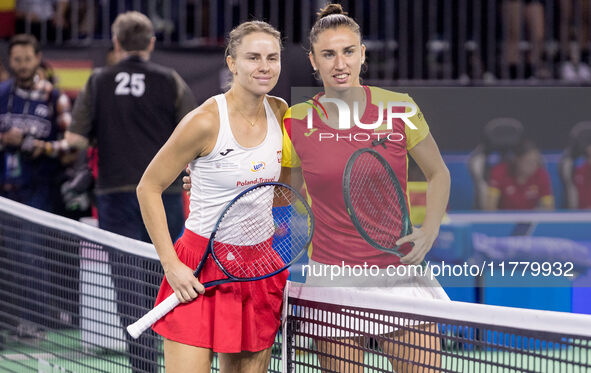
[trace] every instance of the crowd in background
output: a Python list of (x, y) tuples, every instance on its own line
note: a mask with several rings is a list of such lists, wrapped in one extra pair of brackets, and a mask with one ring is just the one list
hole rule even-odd
[[(457, 80), (464, 84), (471, 82), (491, 82), (511, 79), (560, 80), (572, 83), (591, 83), (591, 56), (589, 52), (590, 39), (591, 0), (420, 0), (416, 1), (402, 0), (343, 0), (342, 4), (360, 23), (368, 48), (367, 55), (375, 61), (367, 75), (372, 79)], [(224, 37), (234, 25), (251, 17), (262, 18), (276, 24), (288, 42), (299, 43), (305, 41), (305, 30), (314, 17), (314, 10), (326, 4), (325, 0), (296, 0), (284, 1), (262, 0), (142, 0), (17, 0), (13, 12), (15, 23), (5, 23), (0, 29), (0, 35), (8, 36), (13, 33), (33, 33), (44, 43), (87, 45), (98, 41), (108, 44), (110, 40), (109, 26), (117, 14), (127, 10), (138, 10), (148, 15), (153, 22), (158, 39), (169, 46), (192, 47), (199, 45), (223, 45)]]

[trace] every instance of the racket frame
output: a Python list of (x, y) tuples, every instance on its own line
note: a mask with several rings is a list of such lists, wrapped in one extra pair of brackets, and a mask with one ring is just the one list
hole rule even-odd
[[(310, 207), (305, 199), (292, 186), (278, 182), (263, 182), (255, 185), (246, 189), (237, 195), (233, 200), (229, 202), (220, 215), (215, 225), (209, 240), (207, 248), (194, 274), (197, 279), (210, 254), (218, 267), (229, 278), (202, 283), (205, 288), (213, 287), (213, 286), (230, 282), (242, 282), (259, 280), (270, 277), (283, 271), (298, 260), (304, 253), (311, 243), (315, 226), (315, 221)], [(287, 188), (293, 192), (302, 203), (308, 213), (309, 225), (309, 233), (308, 240), (297, 255), (290, 262), (286, 263), (284, 267), (266, 275), (254, 278), (238, 278), (231, 275), (221, 266), (220, 262), (215, 256), (213, 252), (213, 244), (216, 232), (220, 223), (228, 210), (239, 198), (254, 189), (265, 186), (277, 186)], [(142, 317), (126, 328), (129, 334), (136, 339), (147, 329), (181, 303), (174, 293), (173, 293)]]
[(406, 201), (405, 195), (398, 179), (392, 168), (383, 156), (375, 150), (371, 148), (363, 148), (357, 150), (352, 154), (347, 162), (343, 176), (343, 193), (344, 201), (347, 213), (356, 229), (363, 239), (376, 249), (402, 257), (405, 256), (397, 250), (401, 247), (399, 245), (392, 248), (384, 247), (372, 239), (363, 228), (355, 212), (351, 199), (350, 191), (351, 173), (356, 160), (363, 154), (368, 153), (375, 158), (381, 164), (393, 185), (396, 192), (396, 196), (400, 203), (400, 207), (402, 215), (402, 221), (401, 238), (412, 233), (412, 226)]
[[(299, 260), (306, 251), (305, 249), (310, 245), (314, 231), (315, 225), (315, 221), (310, 207), (302, 195), (292, 187), (286, 184), (278, 182), (262, 182), (246, 189), (237, 195), (233, 200), (229, 202), (220, 215), (209, 238), (207, 249), (197, 268), (194, 273), (195, 277), (198, 277), (210, 253), (218, 267), (228, 278), (203, 283), (203, 286), (206, 288), (230, 282), (242, 282), (253, 281), (267, 278), (277, 274), (285, 270), (292, 264)], [(307, 211), (309, 222), (309, 230), (310, 234), (307, 241), (296, 257), (279, 269), (263, 276), (248, 278), (242, 278), (231, 275), (223, 266), (218, 258), (217, 258), (213, 249), (216, 234), (220, 224), (226, 214), (233, 205), (238, 200), (244, 195), (255, 189), (267, 186), (282, 187), (289, 189), (303, 204)]]

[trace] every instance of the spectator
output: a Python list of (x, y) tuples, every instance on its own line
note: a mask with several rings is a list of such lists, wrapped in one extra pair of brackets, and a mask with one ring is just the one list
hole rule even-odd
[[(55, 212), (60, 201), (58, 183), (62, 170), (59, 158), (67, 148), (61, 138), (70, 121), (69, 108), (69, 100), (56, 89), (50, 82), (39, 77), (40, 68), (42, 57), (37, 40), (32, 35), (15, 35), (9, 43), (9, 65), (14, 78), (0, 83), (0, 149), (0, 196), (37, 208), (51, 212)], [(28, 281), (22, 284), (26, 291), (17, 302), (16, 306), (23, 310), (30, 310), (30, 299), (55, 306), (61, 295), (51, 288), (46, 285), (55, 280), (56, 273), (63, 273), (63, 268), (52, 267), (45, 259), (46, 253), (38, 242), (34, 245), (29, 243), (32, 238), (22, 236), (23, 244), (18, 252), (10, 253), (8, 259), (16, 272), (29, 273), (32, 267), (38, 272), (35, 284)], [(39, 317), (27, 312), (20, 317), (28, 319), (20, 324), (17, 329), (23, 336), (36, 336), (39, 326), (56, 326), (49, 323), (47, 316), (52, 318), (60, 315), (47, 315)]]
[(4, 149), (0, 155), (0, 195), (43, 210), (53, 212), (57, 209), (56, 202), (59, 198), (58, 179), (61, 168), (59, 157), (64, 153), (65, 145), (61, 140), (64, 132), (70, 122), (70, 103), (66, 96), (61, 94), (49, 81), (39, 78), (37, 74), (40, 67), (42, 57), (37, 40), (31, 35), (17, 35), (10, 40), (9, 47), (10, 66), (15, 78), (0, 83), (0, 144)]
[(549, 174), (543, 167), (540, 152), (533, 143), (526, 140), (516, 150), (513, 159), (498, 164), (491, 169), (490, 173), (488, 194), (485, 206), (486, 210), (526, 210), (539, 208), (544, 209), (554, 209), (554, 201)]
[(576, 82), (591, 82), (591, 68), (588, 64), (589, 60), (589, 32), (590, 10), (591, 0), (585, 0), (575, 1), (569, 0), (560, 0), (560, 43), (561, 61), (559, 77), (560, 79)]
[(576, 167), (574, 175), (574, 184), (575, 184), (578, 196), (578, 209), (591, 209), (591, 145), (588, 145), (585, 149), (585, 159), (584, 163)]
[[(580, 158), (588, 159), (588, 147), (591, 146), (591, 121), (582, 121), (575, 124), (571, 130), (569, 136), (569, 142), (562, 156), (558, 165), (558, 170), (562, 181), (565, 198), (565, 207), (569, 209), (576, 209), (583, 204), (579, 203), (579, 198), (584, 198), (589, 195), (589, 189), (579, 191), (574, 179), (577, 172), (581, 175), (585, 175), (584, 167), (577, 167), (580, 163)], [(579, 184), (584, 185), (580, 183), (586, 180), (579, 176)], [(579, 196), (582, 191), (583, 196)]]
[[(541, 67), (541, 60), (544, 37), (544, 10), (545, 0), (504, 0), (503, 7), (503, 21), (505, 29), (504, 34), (504, 47), (503, 60), (505, 65), (508, 69), (510, 79), (535, 77), (542, 78), (549, 77), (547, 72)], [(523, 21), (526, 22), (530, 48), (523, 72), (519, 72), (521, 61), (519, 47)]]
[(22, 33), (33, 34), (39, 37), (43, 40), (56, 40), (56, 30), (63, 29), (66, 25), (66, 15), (70, 0), (17, 0), (16, 5), (16, 29), (17, 33)]
[[(92, 74), (74, 106), (72, 128), (65, 134), (69, 145), (82, 149), (86, 148), (91, 140), (95, 141), (98, 152), (98, 177), (96, 189), (99, 227), (132, 238), (149, 242), (149, 237), (144, 226), (135, 191), (138, 183), (146, 167), (174, 130), (177, 124), (195, 105), (195, 100), (187, 85), (175, 71), (158, 65), (149, 61), (155, 42), (153, 26), (149, 19), (141, 13), (133, 11), (118, 15), (112, 27), (114, 49), (119, 61), (114, 65), (98, 70)], [(142, 308), (151, 308), (155, 293), (154, 288), (149, 285), (140, 270), (132, 274), (126, 265), (111, 257), (120, 312), (123, 316), (123, 323), (127, 325), (141, 316)], [(163, 195), (167, 223), (173, 240), (180, 235), (184, 223), (181, 182), (180, 177)], [(157, 371), (156, 358), (157, 350), (154, 337), (146, 332), (138, 342), (129, 343), (132, 360), (133, 371), (152, 372)], [(131, 288), (135, 294), (128, 294)]]

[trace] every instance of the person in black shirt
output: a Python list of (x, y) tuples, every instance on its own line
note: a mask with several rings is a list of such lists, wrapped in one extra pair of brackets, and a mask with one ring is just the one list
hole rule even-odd
[[(99, 228), (139, 240), (150, 241), (142, 219), (135, 191), (138, 183), (146, 167), (171, 134), (178, 123), (195, 105), (195, 99), (187, 85), (175, 71), (148, 61), (155, 44), (153, 27), (149, 19), (141, 13), (133, 11), (120, 14), (112, 25), (114, 49), (119, 58), (118, 64), (94, 71), (74, 104), (72, 124), (65, 137), (69, 145), (81, 149), (87, 148), (89, 141), (96, 142), (98, 153), (98, 178), (96, 188)], [(142, 270), (133, 271), (116, 255), (110, 255), (118, 301), (118, 311), (122, 315), (124, 324), (128, 325), (142, 315), (143, 309), (150, 309), (156, 292), (147, 282), (158, 283), (157, 279), (148, 278)], [(129, 349), (134, 372), (157, 372), (155, 340), (153, 334), (146, 333), (138, 342), (129, 340)], [(169, 229), (173, 241), (182, 231), (184, 222), (181, 184), (180, 179), (169, 187), (162, 197)]]
[[(113, 40), (115, 52), (121, 57), (119, 63), (94, 72), (76, 101), (73, 111), (73, 122), (66, 135), (69, 145), (79, 148), (86, 148), (89, 140), (95, 140), (99, 152), (97, 191), (99, 226), (104, 229), (140, 240), (149, 241), (140, 213), (135, 192), (136, 186), (148, 164), (173, 131), (177, 124), (195, 105), (195, 100), (187, 85), (174, 70), (160, 66), (148, 61), (155, 42), (152, 26), (148, 18), (137, 12), (128, 12), (118, 16), (113, 25)], [(168, 189), (164, 201), (164, 205), (169, 205), (167, 219), (175, 238), (181, 233), (183, 220), (180, 182)]]

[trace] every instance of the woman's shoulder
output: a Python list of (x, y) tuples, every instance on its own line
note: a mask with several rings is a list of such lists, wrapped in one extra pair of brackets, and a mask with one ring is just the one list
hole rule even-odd
[(269, 104), (275, 113), (282, 112), (282, 116), (288, 108), (288, 105), (286, 101), (280, 97), (276, 96), (268, 95), (266, 95), (267, 101), (268, 99)]
[(219, 126), (219, 113), (217, 104), (214, 98), (212, 96), (185, 116), (184, 122), (195, 130), (203, 134), (211, 131), (217, 133)]
[(288, 105), (286, 101), (285, 100), (281, 98), (276, 96), (266, 95), (267, 100), (272, 110), (280, 123), (281, 123), (282, 120), (285, 114), (288, 109)]
[(413, 101), (411, 97), (408, 93), (395, 91), (374, 86), (363, 86), (370, 92), (372, 100), (375, 102), (376, 100), (381, 101), (387, 100), (388, 101)]

